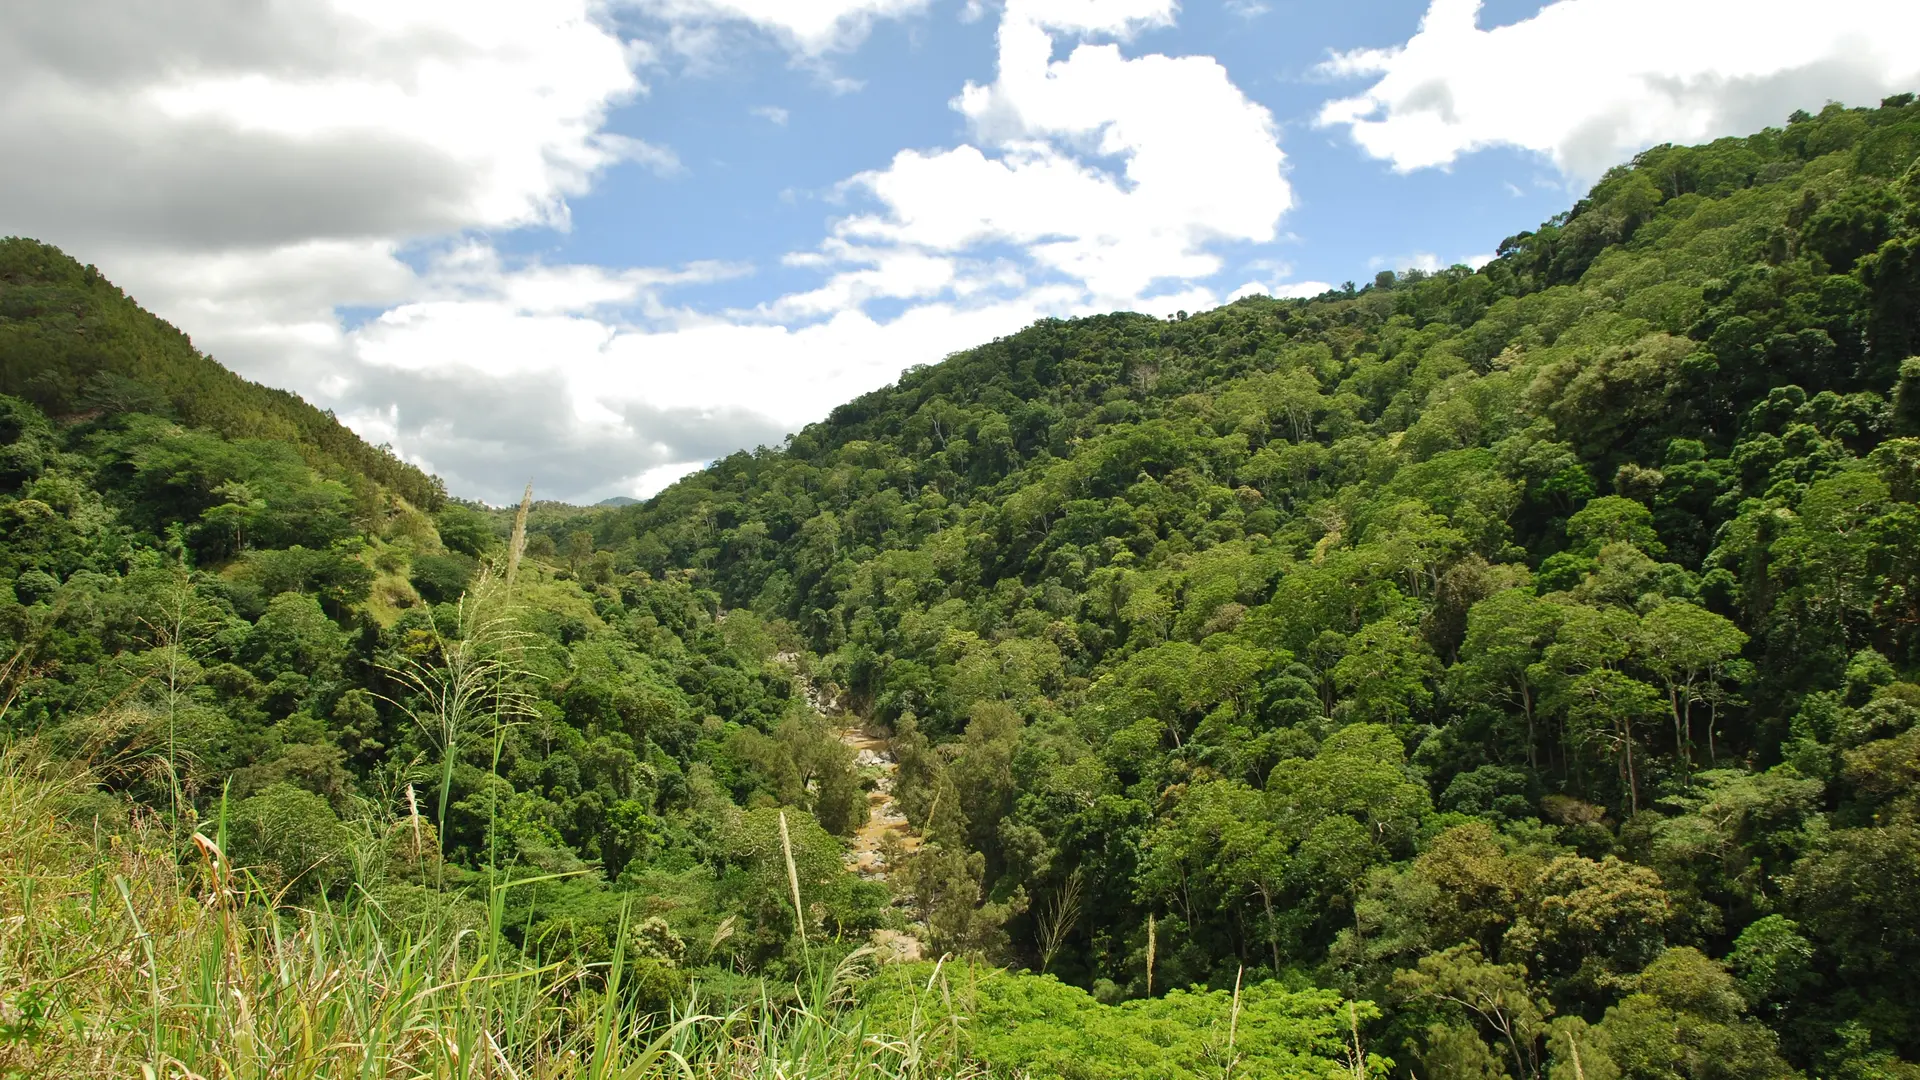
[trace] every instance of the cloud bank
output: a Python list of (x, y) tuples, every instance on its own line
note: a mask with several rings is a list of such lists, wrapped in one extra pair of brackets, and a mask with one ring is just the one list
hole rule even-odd
[[(20, 0), (0, 23), (0, 233), (38, 236), (92, 262), (243, 375), (293, 389), (447, 479), (454, 492), (506, 502), (532, 476), (543, 495), (584, 501), (652, 491), (713, 457), (778, 440), (902, 371), (1052, 315), (1207, 308), (1230, 261), (1274, 240), (1294, 201), (1276, 119), (1211, 57), (1164, 55), (1140, 44), (1176, 21), (1176, 0), (1013, 0), (968, 5), (961, 18), (998, 18), (992, 80), (952, 87), (955, 135), (847, 170), (817, 241), (755, 265), (711, 261), (668, 266), (567, 265), (501, 253), (504, 233), (568, 230), (570, 207), (612, 169), (639, 169), (697, 184), (701, 167), (662, 144), (611, 133), (609, 115), (625, 107), (644, 120), (649, 82), (722, 35), (769, 42), (802, 71), (822, 71), (886, 21), (930, 17), (930, 0), (323, 0), (299, 5), (183, 0), (159, 6), (112, 0)], [(1411, 41), (1332, 57), (1325, 74), (1373, 81), (1318, 114), (1402, 171), (1444, 165), (1485, 146), (1522, 146), (1580, 176), (1647, 144), (1749, 129), (1825, 96), (1861, 101), (1920, 80), (1920, 8), (1831, 0), (1814, 20), (1782, 2), (1563, 0), (1518, 25), (1482, 31), (1471, 0), (1437, 0)], [(698, 288), (776, 272), (813, 278), (733, 309), (695, 303)], [(1240, 268), (1259, 277), (1231, 294), (1312, 295), (1328, 287), (1262, 258)], [(754, 107), (763, 131), (789, 117), (783, 104)], [(1383, 264), (1426, 265), (1419, 252)]]
[[(944, 150), (908, 151), (842, 185), (851, 206), (817, 248), (789, 254), (786, 264), (822, 274), (821, 285), (740, 310), (703, 311), (678, 302), (674, 291), (755, 272), (738, 264), (616, 269), (505, 258), (485, 238), (498, 230), (567, 228), (569, 204), (609, 168), (685, 169), (672, 149), (606, 133), (609, 112), (646, 94), (643, 77), (673, 40), (715, 29), (767, 35), (802, 63), (858, 45), (877, 21), (921, 13), (926, 0), (632, 0), (619, 4), (361, 0), (237, 9), (228, 0), (184, 0), (161, 15), (104, 0), (36, 1), (0, 28), (0, 137), (35, 167), (0, 172), (0, 231), (41, 236), (103, 266), (142, 300), (245, 375), (301, 391), (363, 433), (446, 477), (455, 492), (505, 501), (531, 474), (545, 493), (575, 500), (652, 490), (715, 456), (779, 439), (909, 366), (1016, 329), (1042, 316), (1126, 307), (1200, 307), (1217, 299), (1191, 283), (1220, 269), (1210, 243), (1269, 239), (1290, 201), (1273, 121), (1209, 58), (1123, 55), (1118, 43), (1175, 17), (1172, 0), (1012, 0), (1001, 13), (997, 79), (954, 98), (969, 141)], [(622, 38), (623, 12), (670, 25), (667, 39)]]
[(1335, 54), (1321, 69), (1324, 76), (1376, 78), (1366, 91), (1328, 102), (1318, 115), (1320, 125), (1347, 127), (1358, 146), (1401, 171), (1444, 166), (1475, 150), (1508, 145), (1548, 156), (1567, 176), (1587, 182), (1632, 153), (1661, 142), (1697, 142), (1783, 123), (1791, 110), (1833, 99), (1863, 104), (1920, 85), (1920, 5), (1869, 0), (1686, 0), (1558, 0), (1522, 22), (1485, 31), (1478, 26), (1480, 0), (1433, 0), (1417, 34), (1403, 45)]

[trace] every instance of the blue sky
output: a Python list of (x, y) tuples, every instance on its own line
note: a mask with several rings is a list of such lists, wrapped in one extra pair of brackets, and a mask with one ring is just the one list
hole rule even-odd
[[(746, 306), (809, 285), (809, 272), (781, 272), (779, 255), (813, 246), (844, 208), (833, 199), (842, 179), (885, 164), (899, 149), (951, 146), (967, 140), (967, 124), (948, 104), (965, 81), (988, 82), (994, 73), (994, 19), (962, 20), (963, 6), (949, 3), (915, 17), (877, 24), (859, 48), (827, 58), (832, 76), (790, 63), (786, 49), (770, 38), (741, 38), (719, 67), (654, 81), (650, 95), (610, 114), (609, 129), (676, 149), (686, 171), (664, 177), (636, 165), (611, 170), (588, 196), (572, 200), (573, 231), (531, 230), (503, 237), (501, 246), (523, 254), (608, 265), (682, 263), (701, 259), (752, 260), (762, 272), (688, 293), (704, 303)], [(1501, 148), (1473, 155), (1449, 167), (1403, 174), (1359, 150), (1342, 132), (1314, 127), (1319, 107), (1350, 83), (1314, 72), (1332, 51), (1402, 43), (1416, 31), (1426, 4), (1401, 0), (1348, 4), (1269, 0), (1261, 6), (1234, 8), (1222, 3), (1187, 3), (1176, 25), (1142, 31), (1126, 43), (1127, 52), (1213, 56), (1247, 96), (1270, 110), (1278, 124), (1296, 202), (1276, 243), (1232, 245), (1227, 269), (1207, 282), (1226, 293), (1261, 273), (1246, 266), (1264, 260), (1288, 263), (1298, 281), (1364, 280), (1384, 264), (1423, 254), (1447, 263), (1491, 251), (1498, 241), (1567, 208), (1580, 186), (1531, 153)], [(1480, 20), (1489, 28), (1533, 15), (1539, 3), (1506, 0), (1486, 5)], [(857, 80), (860, 90), (835, 91), (829, 77)], [(768, 109), (782, 110), (784, 125), (766, 119)]]
[(227, 0), (25, 0), (0, 21), (0, 138), (16, 167), (0, 172), (0, 233), (38, 236), (93, 264), (245, 376), (293, 390), (445, 478), (456, 495), (506, 502), (531, 478), (540, 494), (577, 501), (651, 492), (713, 458), (780, 439), (902, 371), (1051, 316), (1204, 309), (1248, 293), (1302, 295), (1388, 269), (1470, 262), (1570, 205), (1601, 172), (1649, 145), (1747, 133), (1832, 100), (1861, 105), (1920, 85), (1920, 3), (1883, 0), (1744, 0), (594, 0), (330, 0), (236, 8)]

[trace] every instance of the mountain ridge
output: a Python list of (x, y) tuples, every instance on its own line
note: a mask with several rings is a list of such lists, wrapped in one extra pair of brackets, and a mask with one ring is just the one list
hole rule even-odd
[(426, 510), (438, 510), (445, 500), (444, 484), (384, 448), (370, 446), (326, 411), (317, 409), (292, 392), (248, 381), (194, 348), (188, 336), (143, 308), (99, 273), (51, 245), (20, 237), (0, 238), (0, 393), (21, 397), (52, 416), (78, 418), (132, 412), (163, 412), (231, 438), (271, 438), (295, 444), (313, 464), (338, 478), (350, 473), (372, 479)]

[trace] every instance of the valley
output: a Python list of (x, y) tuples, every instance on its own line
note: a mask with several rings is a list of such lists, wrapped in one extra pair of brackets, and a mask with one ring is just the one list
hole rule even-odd
[(0, 1076), (579, 1078), (698, 1076), (1575, 1080), (1906, 1080), (1920, 1067), (1920, 428), (1920, 105), (1907, 93), (1868, 109), (1830, 105), (1742, 137), (1645, 150), (1481, 266), (1386, 271), (1301, 299), (1249, 294), (1210, 311), (1043, 319), (846, 402), (776, 446), (728, 453), (642, 502), (482, 504), (298, 398), (236, 377), (80, 259), (24, 237), (0, 242)]

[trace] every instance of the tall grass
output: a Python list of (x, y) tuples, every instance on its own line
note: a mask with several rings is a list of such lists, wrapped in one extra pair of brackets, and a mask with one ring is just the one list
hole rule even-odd
[(484, 926), (433, 915), (401, 917), (355, 885), (338, 901), (302, 908), (284, 906), (224, 855), (224, 817), (216, 816), (181, 850), (174, 830), (149, 810), (119, 821), (74, 821), (76, 806), (99, 804), (83, 771), (45, 764), (18, 747), (0, 758), (0, 1077), (101, 1076), (225, 1080), (422, 1080), (639, 1080), (656, 1077), (917, 1080), (978, 1075), (958, 1054), (957, 1019), (932, 982), (907, 1032), (869, 1032), (851, 998), (870, 958), (864, 950), (808, 973), (795, 994), (765, 992), (757, 1003), (724, 1011), (703, 1010), (697, 988), (691, 1005), (667, 1016), (646, 1014), (623, 991), (625, 933), (610, 965), (588, 968), (525, 958), (502, 934), (507, 895), (532, 881), (497, 884), (486, 897)]
[(508, 545), (506, 575), (505, 580), (507, 588), (510, 592), (516, 578), (519, 565), (523, 557), (526, 545), (526, 526), (533, 496), (533, 484), (529, 482), (515, 516)]
[(430, 608), (427, 613), (429, 650), (425, 657), (400, 653), (392, 663), (381, 665), (388, 676), (403, 689), (403, 699), (387, 699), (416, 723), (439, 750), (441, 758), (436, 817), (437, 836), (445, 837), (447, 811), (455, 767), (481, 725), (490, 723), (494, 733), (496, 768), (505, 726), (533, 714), (533, 698), (521, 687), (533, 677), (521, 658), (524, 646), (535, 636), (518, 628), (510, 615), (500, 610), (499, 595), (489, 571), (483, 571), (480, 580), (462, 596), (455, 610), (455, 626), (444, 628)]

